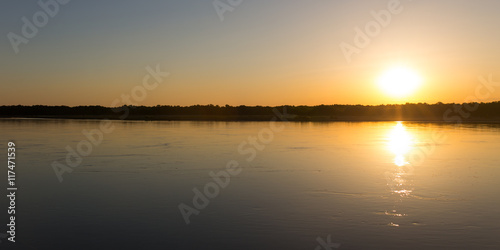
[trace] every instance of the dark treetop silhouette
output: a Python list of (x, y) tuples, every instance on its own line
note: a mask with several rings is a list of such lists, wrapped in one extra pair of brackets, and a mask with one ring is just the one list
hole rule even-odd
[(79, 119), (113, 119), (136, 120), (194, 120), (253, 121), (270, 120), (275, 114), (272, 109), (286, 110), (286, 119), (292, 121), (389, 121), (394, 120), (417, 121), (444, 121), (448, 122), (475, 121), (500, 121), (500, 102), (481, 103), (445, 104), (439, 102), (435, 104), (420, 103), (416, 104), (386, 105), (369, 106), (359, 105), (329, 105), (307, 106), (279, 106), (275, 107), (263, 106), (196, 105), (190, 106), (125, 106), (113, 108), (98, 106), (79, 106), (75, 107), (61, 106), (46, 106), (42, 105), (26, 106), (19, 105), (15, 106), (0, 106), (0, 117), (7, 118), (56, 118)]

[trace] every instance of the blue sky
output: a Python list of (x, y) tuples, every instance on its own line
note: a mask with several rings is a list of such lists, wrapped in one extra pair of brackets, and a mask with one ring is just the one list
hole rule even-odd
[[(37, 2), (7, 0), (0, 2), (0, 29), (3, 37), (0, 41), (1, 92), (0, 105), (25, 104), (72, 105), (109, 105), (115, 97), (127, 92), (139, 83), (146, 73), (145, 66), (158, 64), (172, 74), (167, 81), (149, 94), (143, 105), (169, 104), (190, 105), (194, 104), (245, 105), (315, 104), (350, 103), (372, 104), (413, 101), (436, 102), (459, 102), (473, 91), (479, 75), (495, 74), (499, 76), (500, 37), (498, 28), (500, 1), (488, 0), (477, 2), (461, 0), (457, 1), (401, 1), (402, 13), (393, 16), (389, 25), (381, 30), (360, 53), (353, 56), (349, 64), (338, 45), (343, 42), (353, 43), (355, 27), (363, 27), (374, 18), (369, 12), (385, 10), (389, 1), (300, 0), (245, 0), (232, 11), (224, 13), (224, 22), (220, 20), (212, 1), (161, 1), (157, 0), (89, 1), (73, 0), (61, 6), (59, 12), (26, 44), (21, 44), (16, 55), (7, 37), (9, 31), (21, 35), (22, 17), (32, 18), (41, 9)], [(421, 74), (426, 83), (419, 93), (404, 100), (390, 99), (378, 91), (373, 80), (384, 70), (398, 64), (404, 64)], [(491, 99), (500, 99), (500, 94), (496, 93)]]

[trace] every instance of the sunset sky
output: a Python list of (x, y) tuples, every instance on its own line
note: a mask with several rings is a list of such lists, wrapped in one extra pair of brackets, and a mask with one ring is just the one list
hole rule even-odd
[[(43, 9), (34, 1), (3, 0), (0, 4), (2, 38), (0, 42), (0, 105), (97, 105), (110, 106), (113, 101), (140, 84), (147, 72), (145, 68), (159, 64), (162, 69), (171, 73), (155, 90), (149, 92), (141, 105), (192, 105), (197, 104), (262, 105), (379, 104), (415, 102), (460, 102), (473, 94), (480, 82), (477, 77), (492, 74), (494, 79), (500, 82), (500, 0), (471, 1), (467, 0), (400, 0), (400, 14), (393, 14), (389, 23), (370, 39), (369, 44), (351, 57), (349, 63), (340, 47), (341, 42), (354, 45), (355, 28), (365, 29), (366, 24), (375, 20), (371, 13), (387, 10), (390, 0), (347, 1), (343, 0), (244, 0), (231, 11), (225, 12), (221, 20), (211, 0), (185, 1), (147, 0), (71, 1), (60, 8), (27, 44), (20, 44), (16, 54), (8, 37), (9, 32), (22, 36), (23, 16), (32, 21), (33, 16)], [(377, 85), (377, 80), (385, 71), (401, 66), (412, 70), (422, 78), (421, 85), (406, 97), (390, 96)], [(500, 101), (500, 87), (489, 98), (483, 101)]]

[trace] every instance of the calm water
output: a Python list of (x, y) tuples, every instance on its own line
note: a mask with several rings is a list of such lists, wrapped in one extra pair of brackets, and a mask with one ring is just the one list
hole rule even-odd
[[(51, 165), (55, 160), (64, 164), (68, 146), (75, 149), (79, 142), (86, 139), (81, 130), (99, 129), (99, 121), (0, 119), (1, 162), (6, 162), (7, 142), (13, 139), (17, 146), (17, 220), (16, 249), (313, 249), (321, 247), (318, 238), (341, 244), (339, 249), (500, 249), (500, 153), (500, 127), (495, 125), (450, 125), (388, 122), (360, 123), (286, 123), (283, 131), (268, 135), (270, 124), (265, 122), (113, 122), (114, 132), (104, 135), (103, 140), (71, 173), (65, 173), (60, 184)], [(201, 190), (214, 179), (208, 173), (226, 170), (226, 164), (233, 160), (240, 164), (242, 172), (231, 177), (228, 185), (219, 192), (199, 214), (190, 216), (187, 226), (179, 209), (181, 203), (193, 207), (194, 188)], [(246, 144), (238, 151), (239, 145), (260, 133), (268, 144), (260, 144), (254, 159), (249, 159), (253, 146)], [(7, 202), (4, 189), (1, 201), (0, 223), (7, 224)], [(6, 183), (6, 163), (0, 172), (1, 183)], [(6, 249), (13, 244), (3, 239), (0, 248)]]

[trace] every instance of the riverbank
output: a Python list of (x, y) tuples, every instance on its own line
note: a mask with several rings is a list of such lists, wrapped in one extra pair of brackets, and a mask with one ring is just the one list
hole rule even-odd
[[(14, 119), (18, 118), (33, 119), (64, 119), (87, 120), (101, 120), (105, 119), (112, 120), (141, 121), (268, 121), (272, 120), (275, 116), (269, 115), (222, 116), (204, 115), (131, 115), (122, 120), (119, 115), (63, 115), (41, 116), (31, 116), (0, 116), (0, 119)], [(338, 116), (334, 117), (326, 116), (294, 116), (290, 115), (283, 121), (306, 122), (377, 122), (398, 121), (430, 123), (460, 123), (454, 120), (446, 121), (445, 119), (436, 117), (415, 117), (411, 118), (407, 117), (381, 117), (359, 116)], [(460, 120), (463, 123), (500, 123), (500, 118), (472, 118)], [(279, 118), (277, 121), (281, 121)]]

